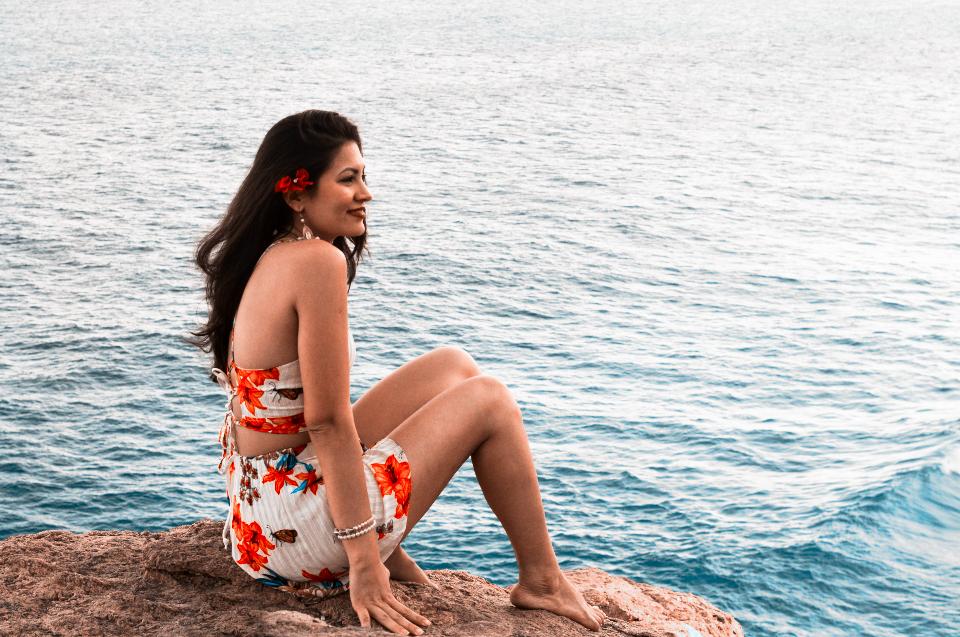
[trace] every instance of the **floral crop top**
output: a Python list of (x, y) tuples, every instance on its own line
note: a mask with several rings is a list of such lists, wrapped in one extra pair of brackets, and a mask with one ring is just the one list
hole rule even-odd
[[(231, 398), (235, 397), (239, 400), (240, 416), (236, 421), (237, 425), (260, 432), (283, 434), (297, 433), (305, 428), (303, 404), (303, 392), (299, 359), (269, 369), (244, 369), (235, 364), (233, 354), (233, 329), (230, 338), (230, 358), (229, 369), (236, 373), (237, 383), (235, 388), (230, 388)], [(356, 355), (356, 348), (352, 333), (348, 325), (349, 348), (349, 360), (352, 368)]]
[[(268, 369), (247, 369), (237, 366), (234, 361), (233, 350), (234, 329), (230, 331), (230, 355), (227, 373), (215, 368), (211, 370), (223, 389), (231, 395), (227, 403), (227, 420), (232, 420), (238, 425), (253, 430), (266, 433), (287, 434), (297, 433), (305, 429), (301, 373), (298, 359)], [(355, 341), (348, 325), (349, 356), (350, 366), (354, 364), (356, 353)], [(234, 412), (234, 398), (239, 401), (239, 419)], [(237, 383), (233, 386), (230, 371), (235, 372)]]

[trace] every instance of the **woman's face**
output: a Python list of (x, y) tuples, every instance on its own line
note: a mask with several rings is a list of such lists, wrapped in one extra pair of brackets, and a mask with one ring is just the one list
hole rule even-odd
[[(365, 183), (365, 163), (356, 142), (348, 141), (341, 146), (329, 168), (316, 180), (317, 184), (312, 196), (300, 197), (290, 203), (294, 210), (302, 209), (305, 221), (314, 235), (332, 243), (337, 236), (361, 236), (366, 230), (366, 203), (373, 198)], [(301, 232), (300, 215), (295, 213), (294, 230)]]

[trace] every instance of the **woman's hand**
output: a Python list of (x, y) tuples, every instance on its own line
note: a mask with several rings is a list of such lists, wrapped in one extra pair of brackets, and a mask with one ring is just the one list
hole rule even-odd
[(423, 631), (419, 626), (430, 626), (430, 621), (405, 605), (395, 598), (389, 585), (389, 571), (382, 563), (378, 562), (369, 566), (357, 568), (350, 567), (350, 595), (351, 603), (359, 618), (361, 627), (367, 628), (371, 627), (371, 617), (395, 634), (406, 635), (422, 635)]

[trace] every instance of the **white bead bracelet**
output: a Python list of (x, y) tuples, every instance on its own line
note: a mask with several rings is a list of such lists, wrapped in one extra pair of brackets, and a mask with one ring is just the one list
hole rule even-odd
[(358, 537), (372, 530), (376, 524), (375, 517), (371, 516), (369, 519), (352, 527), (341, 529), (335, 527), (333, 534), (335, 541), (339, 542), (339, 541)]

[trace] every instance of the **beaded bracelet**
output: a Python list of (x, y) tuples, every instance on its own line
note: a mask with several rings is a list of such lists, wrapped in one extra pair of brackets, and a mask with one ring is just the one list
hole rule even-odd
[(358, 537), (372, 530), (376, 524), (375, 517), (371, 516), (369, 519), (352, 527), (341, 529), (336, 527), (333, 532), (334, 540), (338, 542), (342, 540)]
[(339, 542), (343, 540), (356, 538), (372, 530), (375, 524), (375, 520), (372, 518), (361, 525), (359, 525), (350, 529), (337, 529), (334, 533), (334, 539)]

